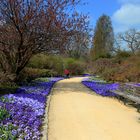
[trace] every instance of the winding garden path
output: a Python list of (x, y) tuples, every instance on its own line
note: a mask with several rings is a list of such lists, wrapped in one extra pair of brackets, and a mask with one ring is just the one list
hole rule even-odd
[(52, 92), (52, 95), (50, 103), (49, 114), (48, 140), (140, 140), (140, 119), (139, 121), (140, 114), (138, 114), (134, 108), (127, 107), (120, 103), (116, 100), (111, 98), (103, 97), (97, 95), (80, 83), (83, 78), (69, 78), (71, 79), (66, 79), (58, 82), (55, 86)]

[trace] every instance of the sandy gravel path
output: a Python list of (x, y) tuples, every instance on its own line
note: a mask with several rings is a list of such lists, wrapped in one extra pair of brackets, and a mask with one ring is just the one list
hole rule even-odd
[(51, 98), (49, 114), (49, 123), (48, 136), (48, 140), (140, 140), (140, 119), (139, 121), (140, 115), (136, 111), (136, 109), (125, 106), (114, 99), (99, 96), (95, 94), (79, 82), (83, 79), (81, 78), (73, 78), (64, 80), (58, 82), (54, 88), (52, 97)]

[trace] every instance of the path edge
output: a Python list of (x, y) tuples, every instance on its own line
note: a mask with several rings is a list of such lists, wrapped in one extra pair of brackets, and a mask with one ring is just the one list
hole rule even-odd
[(54, 86), (55, 88), (57, 81), (53, 86), (51, 90), (49, 95), (47, 97), (46, 105), (44, 119), (42, 129), (42, 133), (43, 137), (42, 135), (41, 140), (48, 140), (48, 136), (49, 122), (49, 112), (51, 100), (51, 98), (53, 94)]

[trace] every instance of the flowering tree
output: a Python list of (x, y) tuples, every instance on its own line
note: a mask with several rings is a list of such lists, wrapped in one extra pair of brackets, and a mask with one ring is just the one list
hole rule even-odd
[(78, 15), (74, 13), (74, 8), (78, 2), (78, 0), (20, 0), (5, 0), (0, 2), (0, 63), (3, 71), (7, 73), (11, 73), (16, 75), (16, 80), (22, 70), (26, 65), (32, 56), (33, 55), (44, 51), (53, 53), (51, 52), (58, 51), (56, 52), (64, 51), (64, 45), (68, 40), (69, 36), (74, 35), (77, 29), (82, 29), (86, 28), (85, 23), (85, 16)]

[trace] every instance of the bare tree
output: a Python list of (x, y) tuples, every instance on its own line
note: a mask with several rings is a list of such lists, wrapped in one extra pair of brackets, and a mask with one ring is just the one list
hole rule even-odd
[(118, 36), (119, 41), (127, 45), (127, 46), (131, 51), (134, 55), (140, 50), (140, 32), (135, 29), (131, 29), (129, 30), (124, 33), (119, 33)]
[(44, 51), (48, 52), (52, 52), (52, 50), (64, 50), (64, 45), (68, 38), (74, 34), (77, 28), (85, 29), (84, 17), (80, 15), (76, 15), (72, 14), (74, 7), (78, 2), (78, 0), (72, 1), (74, 0), (16, 0), (2, 0), (0, 3), (0, 63), (2, 68), (4, 72), (7, 72), (15, 74), (17, 80), (19, 75), (22, 70), (26, 65), (32, 56), (33, 55)]
[(122, 39), (120, 38), (120, 34), (116, 34), (114, 41), (114, 45), (113, 50), (114, 53), (118, 53), (118, 52), (122, 51)]
[(66, 55), (67, 55), (74, 58), (87, 57), (87, 56), (89, 52), (89, 46), (90, 40), (90, 36), (88, 32), (80, 32), (82, 31), (75, 33), (75, 35), (71, 36), (69, 39), (67, 44), (66, 45)]

